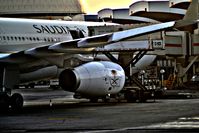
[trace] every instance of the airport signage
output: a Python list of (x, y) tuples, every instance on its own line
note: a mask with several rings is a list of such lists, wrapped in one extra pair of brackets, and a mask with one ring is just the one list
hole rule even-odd
[(151, 40), (151, 42), (153, 49), (163, 49), (164, 48), (163, 41), (164, 40)]

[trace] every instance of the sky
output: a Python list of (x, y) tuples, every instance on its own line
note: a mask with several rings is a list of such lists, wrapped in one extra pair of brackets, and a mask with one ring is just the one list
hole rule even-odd
[(140, 1), (170, 1), (168, 0), (78, 0), (82, 3), (84, 12), (88, 14), (98, 14), (96, 13), (102, 9), (107, 8), (115, 9), (122, 8), (129, 8), (130, 5), (135, 2)]
[(109, 8), (113, 9), (118, 8), (127, 8), (136, 0), (80, 0), (81, 4), (82, 3), (84, 11), (86, 12), (84, 13), (91, 14), (97, 14), (98, 11), (105, 8)]

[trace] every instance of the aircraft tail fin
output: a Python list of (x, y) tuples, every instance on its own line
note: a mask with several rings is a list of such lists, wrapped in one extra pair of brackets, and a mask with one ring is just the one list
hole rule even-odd
[(192, 21), (197, 20), (199, 16), (198, 17), (199, 11), (199, 0), (190, 0), (193, 2), (191, 2), (189, 7), (188, 8), (186, 13), (183, 19), (185, 21)]
[(194, 31), (197, 27), (196, 23), (198, 22), (199, 16), (198, 17), (199, 13), (199, 0), (192, 0), (192, 2), (190, 4), (184, 17), (182, 20), (176, 21), (175, 25), (175, 29), (176, 28), (182, 31), (187, 31), (191, 33), (195, 32)]

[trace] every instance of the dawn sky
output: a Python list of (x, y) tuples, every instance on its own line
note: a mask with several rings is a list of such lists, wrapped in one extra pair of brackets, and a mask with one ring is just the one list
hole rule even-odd
[(84, 13), (91, 14), (97, 14), (98, 11), (105, 8), (117, 9), (118, 8), (129, 8), (130, 5), (135, 2), (140, 1), (170, 1), (168, 0), (78, 0), (82, 3), (84, 11), (86, 12)]
[(84, 9), (84, 11), (88, 14), (97, 14), (98, 11), (104, 8), (113, 8), (111, 9), (120, 8), (127, 8), (136, 0), (80, 0), (83, 5)]

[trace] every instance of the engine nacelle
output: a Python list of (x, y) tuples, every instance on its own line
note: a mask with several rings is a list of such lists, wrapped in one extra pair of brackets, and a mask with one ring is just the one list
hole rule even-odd
[(115, 94), (119, 92), (124, 86), (125, 80), (125, 73), (122, 67), (118, 64), (106, 61), (102, 61), (98, 62), (93, 62), (87, 63), (73, 69), (67, 69), (61, 72), (60, 76), (59, 77), (59, 83), (62, 88), (67, 91), (75, 92), (87, 97), (106, 96), (104, 95), (111, 94)]

